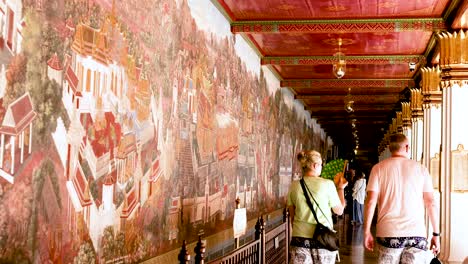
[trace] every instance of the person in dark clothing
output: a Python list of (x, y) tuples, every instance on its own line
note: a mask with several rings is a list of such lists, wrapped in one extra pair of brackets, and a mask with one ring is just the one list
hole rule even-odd
[(355, 170), (354, 168), (350, 168), (347, 172), (346, 179), (348, 181), (348, 185), (346, 189), (345, 187), (345, 198), (348, 206), (346, 208), (345, 213), (349, 214), (351, 220), (352, 218), (353, 210), (352, 206), (353, 202), (353, 198), (352, 196), (355, 179)]

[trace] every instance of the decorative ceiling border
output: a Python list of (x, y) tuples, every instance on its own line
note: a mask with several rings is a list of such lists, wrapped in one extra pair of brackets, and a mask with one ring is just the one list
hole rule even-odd
[[(412, 62), (417, 63), (425, 63), (426, 59), (423, 55), (384, 55), (380, 56), (377, 55), (373, 56), (346, 56), (346, 64), (386, 64), (384, 65), (392, 64), (399, 64)], [(312, 65), (331, 64), (336, 61), (336, 57), (332, 56), (295, 56), (281, 57), (268, 56), (261, 58), (261, 65)]]
[(378, 87), (401, 87), (414, 86), (414, 79), (288, 79), (281, 81), (280, 87), (299, 88), (327, 88), (334, 87), (338, 88), (349, 87), (357, 88)]
[(406, 19), (363, 19), (341, 20), (309, 20), (287, 21), (239, 21), (231, 23), (231, 33), (296, 33), (300, 32), (305, 33), (354, 33), (377, 32), (390, 32), (413, 31), (438, 31), (447, 29), (444, 18), (410, 18)]

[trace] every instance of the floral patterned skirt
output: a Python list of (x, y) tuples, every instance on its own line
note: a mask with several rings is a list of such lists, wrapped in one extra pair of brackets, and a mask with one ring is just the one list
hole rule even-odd
[(331, 251), (324, 249), (314, 248), (314, 243), (309, 239), (294, 237), (293, 236), (289, 250), (290, 254), (290, 260), (289, 264), (333, 264), (335, 263), (338, 251)]

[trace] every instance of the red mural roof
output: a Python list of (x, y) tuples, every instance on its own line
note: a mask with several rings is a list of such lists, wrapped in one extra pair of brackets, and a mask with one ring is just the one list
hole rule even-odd
[(47, 61), (48, 66), (53, 69), (59, 71), (63, 69), (63, 68), (58, 57), (57, 53), (53, 53), (55, 54)]
[(4, 118), (2, 126), (0, 129), (0, 133), (12, 135), (17, 135), (27, 127), (35, 119), (37, 115), (33, 108), (32, 102), (28, 92), (26, 93), (8, 106)]
[(65, 79), (68, 83), (72, 90), (76, 97), (77, 96), (81, 96), (81, 91), (77, 90), (79, 81), (76, 75), (70, 65), (69, 65), (66, 70), (65, 75)]

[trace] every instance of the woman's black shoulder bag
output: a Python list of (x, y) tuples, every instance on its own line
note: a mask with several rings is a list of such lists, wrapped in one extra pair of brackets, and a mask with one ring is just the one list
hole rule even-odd
[(335, 251), (339, 249), (339, 240), (337, 232), (331, 230), (326, 226), (319, 222), (315, 211), (309, 197), (309, 192), (313, 200), (317, 205), (323, 215), (323, 212), (313, 197), (311, 192), (310, 192), (305, 184), (305, 181), (301, 178), (300, 182), (304, 195), (306, 199), (307, 203), (311, 210), (317, 223), (315, 231), (313, 235), (313, 239), (317, 244), (317, 248), (323, 248), (331, 251)]

